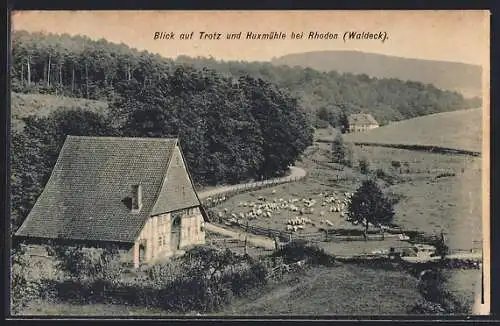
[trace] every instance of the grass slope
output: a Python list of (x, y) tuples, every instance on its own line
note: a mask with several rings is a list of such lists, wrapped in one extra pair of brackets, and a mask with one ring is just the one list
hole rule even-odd
[(23, 122), (21, 119), (32, 115), (45, 116), (61, 108), (66, 109), (73, 109), (77, 108), (86, 109), (96, 112), (105, 112), (109, 106), (106, 102), (76, 98), (50, 95), (40, 94), (23, 94), (11, 92), (11, 106), (12, 130), (19, 131), (23, 129)]
[(417, 290), (417, 280), (404, 272), (380, 270), (359, 266), (341, 264), (335, 267), (315, 267), (302, 274), (290, 278), (286, 281), (272, 287), (260, 295), (236, 300), (221, 313), (221, 315), (254, 315), (256, 311), (261, 315), (350, 315), (407, 314), (409, 310), (421, 297)]
[(390, 144), (419, 145), (430, 146), (434, 146), (471, 151), (481, 152), (482, 146), (482, 109), (469, 109), (428, 115), (398, 122), (365, 132), (348, 134), (344, 135), (345, 141)]

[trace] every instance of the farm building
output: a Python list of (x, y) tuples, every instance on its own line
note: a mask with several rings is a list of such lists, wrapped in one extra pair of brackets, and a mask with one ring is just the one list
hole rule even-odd
[(374, 119), (372, 115), (368, 114), (360, 113), (358, 114), (351, 114), (348, 118), (349, 132), (360, 132), (370, 130), (376, 128), (380, 127), (379, 126), (378, 122)]
[(205, 243), (204, 223), (206, 214), (202, 207), (186, 165), (178, 140), (174, 138), (136, 138), (68, 136), (62, 148), (49, 180), (28, 216), (16, 233), (16, 239), (29, 243), (49, 242), (97, 246), (116, 245), (124, 250), (135, 267), (144, 263), (150, 264), (168, 257), (182, 254), (187, 247)]

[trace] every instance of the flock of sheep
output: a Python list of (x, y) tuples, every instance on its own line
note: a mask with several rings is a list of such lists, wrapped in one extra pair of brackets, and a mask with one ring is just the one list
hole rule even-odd
[[(270, 199), (263, 196), (259, 196), (256, 201), (244, 202), (239, 202), (237, 206), (247, 212), (230, 212), (227, 208), (217, 213), (219, 218), (225, 218), (229, 223), (243, 225), (246, 221), (264, 218), (269, 219), (283, 211), (287, 211), (294, 215), (297, 214), (294, 218), (290, 219), (285, 222), (285, 230), (295, 232), (301, 230), (306, 226), (316, 227), (318, 223), (305, 216), (319, 212), (319, 216), (323, 218), (319, 224), (325, 224), (329, 226), (335, 226), (330, 220), (324, 218), (332, 213), (340, 213), (340, 216), (348, 221), (347, 210), (353, 193), (347, 192), (343, 193), (343, 198), (335, 193), (322, 192), (316, 195), (320, 198), (288, 198), (290, 199), (278, 198)], [(357, 224), (354, 220), (352, 223)]]

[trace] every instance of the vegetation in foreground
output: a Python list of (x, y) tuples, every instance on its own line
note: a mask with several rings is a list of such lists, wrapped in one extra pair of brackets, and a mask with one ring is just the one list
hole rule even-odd
[(220, 251), (203, 247), (197, 247), (189, 251), (186, 255), (168, 262), (151, 266), (139, 271), (128, 270), (120, 263), (117, 255), (108, 249), (103, 250), (72, 247), (51, 247), (51, 254), (56, 261), (56, 268), (62, 272), (58, 275), (29, 273), (30, 267), (30, 256), (21, 244), (13, 253), (12, 310), (14, 314), (22, 313), (29, 305), (38, 300), (56, 303), (67, 303), (81, 305), (96, 304), (113, 304), (153, 308), (180, 314), (192, 311), (203, 312), (214, 311), (231, 302), (233, 297), (242, 296), (251, 289), (267, 283), (267, 268), (262, 261), (256, 260), (249, 256), (237, 255), (228, 250)]
[[(111, 315), (115, 316), (166, 315), (254, 315), (257, 310), (260, 315), (307, 315), (364, 314), (368, 315), (422, 313), (426, 314), (467, 312), (462, 303), (455, 300), (445, 288), (449, 276), (438, 269), (432, 269), (423, 277), (418, 275), (419, 271), (406, 270), (396, 262), (386, 261), (376, 264), (338, 262), (319, 248), (294, 240), (273, 255), (256, 259), (230, 252), (199, 247), (192, 250), (184, 257), (134, 272), (129, 271), (113, 259), (102, 259), (113, 257), (112, 251), (81, 250), (81, 248), (65, 248), (55, 247), (53, 254), (62, 272), (57, 276), (37, 273), (27, 274), (28, 269), (38, 268), (30, 265), (28, 256), (23, 249), (14, 253), (13, 288), (13, 313), (23, 315)], [(80, 265), (80, 270), (72, 269), (69, 262), (76, 259), (93, 263)]]

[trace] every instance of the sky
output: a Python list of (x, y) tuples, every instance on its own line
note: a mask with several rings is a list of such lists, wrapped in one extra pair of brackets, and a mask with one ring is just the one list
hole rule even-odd
[[(484, 66), (489, 60), (489, 11), (454, 11), (252, 11), (71, 11), (34, 11), (12, 12), (12, 30), (22, 30), (85, 35), (93, 39), (103, 38), (111, 42), (124, 43), (135, 48), (174, 58), (180, 55), (212, 57), (225, 60), (265, 61), (287, 54), (313, 51), (336, 50), (353, 50), (412, 58), (461, 62)], [(378, 33), (386, 32), (389, 38), (384, 42), (377, 40), (342, 40), (344, 33), (349, 31)], [(247, 32), (264, 33), (275, 31), (288, 34), (286, 40), (247, 40), (243, 38)], [(310, 31), (322, 33), (339, 33), (339, 40), (309, 40), (305, 38)], [(199, 32), (221, 33), (222, 40), (199, 40)], [(154, 40), (155, 32), (173, 32), (176, 38), (172, 40)], [(224, 40), (227, 33), (243, 32), (242, 40)], [(305, 32), (304, 40), (290, 39), (291, 32)], [(194, 33), (192, 39), (179, 40), (180, 33)]]

